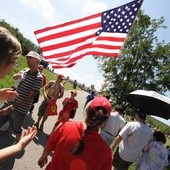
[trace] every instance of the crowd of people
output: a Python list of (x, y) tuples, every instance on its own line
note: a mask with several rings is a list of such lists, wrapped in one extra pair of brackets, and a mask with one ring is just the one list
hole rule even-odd
[[(97, 94), (93, 91), (87, 95), (83, 110), (86, 114), (85, 122), (70, 120), (74, 118), (79, 106), (78, 100), (76, 100), (77, 94), (76, 86), (74, 85), (73, 90), (70, 91), (70, 95), (62, 100), (62, 109), (58, 112), (59, 116), (55, 123), (51, 133), (48, 138), (41, 155), (39, 156), (38, 163), (39, 167), (48, 170), (110, 170), (114, 169), (121, 170), (127, 170), (134, 163), (135, 170), (163, 170), (168, 164), (168, 159), (169, 149), (165, 148), (166, 139), (165, 135), (160, 131), (153, 132), (150, 126), (146, 125), (147, 114), (138, 109), (134, 110), (134, 120), (130, 122), (126, 122), (124, 115), (124, 107), (121, 105), (112, 106), (107, 96)], [(26, 56), (27, 68), (22, 70), (13, 76), (16, 84), (10, 88), (5, 88), (0, 90), (0, 99), (5, 101), (1, 107), (0, 112), (0, 127), (8, 121), (12, 131), (16, 138), (16, 143), (0, 150), (0, 163), (22, 151), (32, 140), (36, 135), (38, 130), (43, 131), (44, 124), (48, 118), (48, 114), (50, 107), (50, 102), (54, 101), (57, 107), (57, 100), (63, 98), (64, 94), (64, 86), (62, 82), (66, 78), (61, 74), (57, 75), (56, 80), (47, 82), (46, 77), (43, 73), (43, 66), (40, 65), (41, 57), (36, 51), (30, 51)], [(6, 29), (0, 26), (0, 80), (10, 73), (18, 58), (22, 53), (21, 43)], [(40, 90), (44, 98), (40, 105), (37, 113), (38, 117), (33, 126), (23, 130), (23, 124), (27, 114), (33, 112), (34, 106), (39, 100)], [(48, 155), (52, 156), (52, 160), (48, 161)]]

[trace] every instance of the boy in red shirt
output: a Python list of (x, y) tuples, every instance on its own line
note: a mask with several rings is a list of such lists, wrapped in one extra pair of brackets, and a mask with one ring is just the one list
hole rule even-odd
[(74, 114), (75, 114), (78, 107), (78, 102), (75, 98), (77, 95), (77, 91), (75, 90), (70, 92), (71, 94), (71, 96), (64, 99), (62, 103), (63, 105), (63, 109), (60, 111), (58, 119), (54, 126), (52, 131), (54, 131), (59, 124), (62, 123), (66, 122), (71, 118), (75, 118), (73, 117), (75, 116), (71, 117), (72, 110), (73, 112), (74, 110)]

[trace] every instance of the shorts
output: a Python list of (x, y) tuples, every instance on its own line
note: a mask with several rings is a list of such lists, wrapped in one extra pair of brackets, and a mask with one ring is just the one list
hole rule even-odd
[(60, 121), (64, 123), (65, 122), (69, 120), (70, 118), (70, 113), (69, 112), (65, 110), (61, 110), (59, 114), (59, 119), (62, 120)]
[(47, 100), (43, 100), (40, 106), (39, 107), (38, 116), (44, 116), (46, 110), (48, 106), (48, 101)]
[(16, 134), (21, 134), (22, 132), (22, 128), (24, 120), (27, 114), (28, 113), (22, 113), (14, 110), (10, 112), (9, 117), (9, 122), (12, 129), (15, 135)]
[(119, 147), (118, 147), (114, 155), (114, 157), (112, 161), (112, 165), (118, 170), (128, 170), (129, 166), (134, 162), (129, 162), (125, 161), (120, 157), (119, 152)]

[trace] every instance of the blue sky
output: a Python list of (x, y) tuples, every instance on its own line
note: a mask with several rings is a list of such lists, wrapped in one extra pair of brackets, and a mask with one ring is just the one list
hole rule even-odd
[[(72, 20), (78, 19), (89, 15), (107, 10), (124, 4), (130, 2), (130, 0), (68, 0), (64, 0), (60, 1), (52, 0), (5, 0), (0, 6), (0, 19), (4, 19), (8, 22), (15, 27), (17, 27), (24, 36), (32, 41), (33, 43), (38, 44), (35, 37), (34, 32), (35, 30), (50, 26), (55, 25)], [(76, 79), (80, 82), (84, 83), (89, 86), (89, 85), (94, 84), (97, 90), (99, 90), (103, 82), (103, 78), (102, 73), (98, 72), (97, 63), (92, 57), (85, 57), (76, 64), (73, 68), (65, 69), (61, 69), (57, 70), (57, 73), (62, 73), (66, 76), (70, 76), (72, 79)], [(161, 18), (159, 17), (164, 16), (165, 20), (164, 25), (170, 27), (170, 13), (169, 15), (170, 0), (144, 0), (142, 7), (141, 7), (151, 18), (156, 19)], [(170, 28), (167, 29), (158, 31), (157, 34), (160, 40), (160, 41), (165, 40), (166, 42), (170, 42)]]

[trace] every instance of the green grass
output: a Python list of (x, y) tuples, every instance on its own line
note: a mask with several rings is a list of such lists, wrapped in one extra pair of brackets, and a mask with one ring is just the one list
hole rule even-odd
[[(15, 83), (12, 77), (14, 74), (27, 67), (27, 65), (26, 58), (22, 56), (23, 57), (19, 57), (18, 59), (18, 63), (19, 63), (18, 67), (14, 67), (11, 73), (5, 77), (6, 78), (0, 80), (0, 89), (3, 88), (11, 87)], [(46, 69), (43, 70), (45, 71), (43, 71), (46, 76), (47, 80), (47, 82), (50, 80), (56, 80), (57, 76), (57, 74), (55, 73), (53, 73)], [(67, 83), (64, 84), (64, 86), (66, 90), (70, 90), (72, 89), (72, 85), (71, 83), (67, 81), (62, 81)]]

